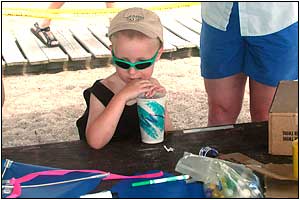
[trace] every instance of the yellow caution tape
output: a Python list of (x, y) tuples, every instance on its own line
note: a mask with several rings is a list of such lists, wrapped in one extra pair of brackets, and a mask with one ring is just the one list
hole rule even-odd
[[(30, 8), (3, 8), (2, 11), (2, 15), (9, 16), (15, 16), (34, 17), (39, 18), (60, 19), (65, 19), (69, 17), (74, 17), (74, 15), (97, 15), (114, 14), (119, 12), (125, 8), (113, 8), (91, 9), (52, 9)], [(195, 6), (199, 6), (201, 2), (181, 2), (179, 3), (172, 3), (164, 5), (150, 7), (146, 9), (148, 9), (154, 11), (159, 11), (178, 8), (188, 7)]]
[(195, 6), (199, 6), (200, 4), (200, 2), (182, 2), (180, 3), (174, 3), (165, 5), (157, 6), (150, 7), (149, 10), (155, 11), (156, 10), (162, 10), (173, 9), (187, 7)]
[(9, 16), (16, 16), (29, 17), (40, 18), (57, 19), (68, 19), (68, 17), (58, 16), (54, 14), (44, 13), (43, 12), (39, 13), (34, 13), (26, 11), (10, 11), (8, 12), (2, 12), (2, 15)]

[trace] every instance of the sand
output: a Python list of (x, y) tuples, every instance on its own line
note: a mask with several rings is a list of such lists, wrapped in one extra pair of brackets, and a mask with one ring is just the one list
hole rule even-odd
[[(82, 114), (86, 107), (82, 94), (83, 90), (90, 86), (98, 79), (104, 78), (115, 71), (114, 66), (109, 67), (75, 71), (66, 71), (54, 74), (27, 75), (21, 76), (4, 76), (3, 80), (5, 88), (6, 96), (4, 107), (2, 109), (2, 147), (8, 147), (67, 141), (78, 140), (79, 138), (75, 122)], [(167, 60), (163, 59), (158, 62), (155, 67), (154, 75), (167, 90), (167, 104), (174, 127), (176, 130), (200, 127), (205, 127), (207, 124), (207, 98), (204, 86), (203, 79), (200, 75), (200, 61), (199, 56), (175, 60)], [(247, 88), (242, 110), (238, 119), (237, 123), (250, 122), (249, 107), (249, 91)]]
[[(89, 87), (98, 79), (104, 78), (115, 71), (113, 66), (103, 68), (75, 71), (66, 71), (54, 74), (29, 75), (19, 76), (3, 76), (6, 94), (6, 100), (2, 112), (2, 147), (8, 147), (76, 140), (79, 139), (75, 122), (81, 116), (85, 109), (85, 103), (82, 94), (84, 90)], [(203, 80), (200, 75), (200, 61), (199, 57), (192, 57), (188, 58), (175, 60), (161, 60), (156, 64), (154, 75), (167, 89), (168, 108), (175, 130), (199, 127), (205, 127), (207, 124), (207, 98), (203, 82)], [(33, 18), (4, 16), (2, 27), (6, 30), (29, 27), (37, 20), (42, 20)], [(243, 108), (239, 117), (237, 123), (250, 122), (249, 107), (249, 93), (247, 88), (246, 91)], [(102, 8), (106, 6), (103, 2), (83, 3), (76, 3), (68, 2), (62, 8)], [(17, 3), (6, 2), (2, 7), (22, 7), (45, 8), (50, 3), (38, 2), (30, 4), (15, 2)], [(67, 20), (54, 20), (51, 24), (62, 23), (70, 25), (83, 23), (85, 25), (92, 22), (93, 17), (84, 18), (80, 17)], [(155, 5), (161, 5), (156, 2), (146, 3), (124, 3), (118, 2), (115, 7), (129, 7), (136, 6), (147, 7)], [(193, 9), (200, 11), (200, 8), (192, 7), (184, 11), (186, 15)], [(165, 4), (168, 2), (163, 2), (160, 4)]]

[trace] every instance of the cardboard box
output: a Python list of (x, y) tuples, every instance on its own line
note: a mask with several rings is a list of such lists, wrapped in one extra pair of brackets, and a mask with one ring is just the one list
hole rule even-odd
[(298, 81), (281, 81), (278, 86), (270, 109), (269, 116), (269, 153), (275, 155), (292, 155), (292, 141), (298, 138)]
[(298, 199), (299, 197), (299, 186), (298, 181), (285, 180), (281, 180), (275, 179), (269, 177), (265, 177), (264, 182), (265, 188), (265, 192), (264, 194), (265, 198), (277, 198), (283, 199), (290, 198), (294, 198)]

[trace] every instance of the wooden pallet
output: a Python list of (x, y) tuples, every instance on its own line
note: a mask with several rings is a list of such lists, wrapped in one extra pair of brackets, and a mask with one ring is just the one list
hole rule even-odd
[[(74, 26), (67, 27), (59, 25), (52, 25), (51, 29), (54, 35), (60, 43), (60, 47), (48, 48), (37, 39), (30, 31), (30, 27), (25, 27), (16, 31), (2, 33), (2, 60), (3, 74), (8, 75), (39, 74), (42, 73), (54, 73), (66, 70), (76, 70), (109, 66), (111, 62), (111, 57), (109, 49), (110, 41), (106, 36), (107, 30), (107, 25), (99, 23), (97, 24), (89, 24), (85, 27), (78, 28)], [(168, 59), (175, 59), (193, 56), (199, 56), (199, 50), (201, 23), (201, 19), (197, 18), (179, 16), (174, 18), (165, 14), (160, 16), (164, 27), (164, 52), (161, 58)]]

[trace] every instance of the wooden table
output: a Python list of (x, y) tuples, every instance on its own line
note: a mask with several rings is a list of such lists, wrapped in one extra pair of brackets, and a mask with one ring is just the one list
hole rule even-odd
[[(287, 156), (273, 156), (267, 153), (268, 135), (268, 122), (250, 123), (233, 125), (232, 128), (221, 130), (207, 130), (203, 129), (195, 133), (183, 133), (183, 131), (178, 131), (170, 132), (163, 143), (153, 145), (144, 144), (139, 141), (130, 140), (124, 141), (118, 141), (110, 143), (101, 150), (96, 150), (92, 149), (83, 141), (77, 141), (20, 147), (6, 148), (2, 149), (2, 159), (10, 159), (14, 161), (33, 164), (66, 169), (96, 169), (124, 175), (132, 175), (138, 172), (142, 173), (151, 170), (160, 170), (171, 173), (176, 174), (174, 169), (178, 160), (182, 157), (184, 152), (189, 152), (198, 154), (201, 147), (209, 146), (217, 149), (221, 153), (227, 153), (240, 152), (263, 163), (292, 163), (291, 157)], [(109, 189), (116, 181), (103, 181), (98, 189)], [(174, 152), (168, 152), (164, 149), (163, 145), (174, 148)]]

